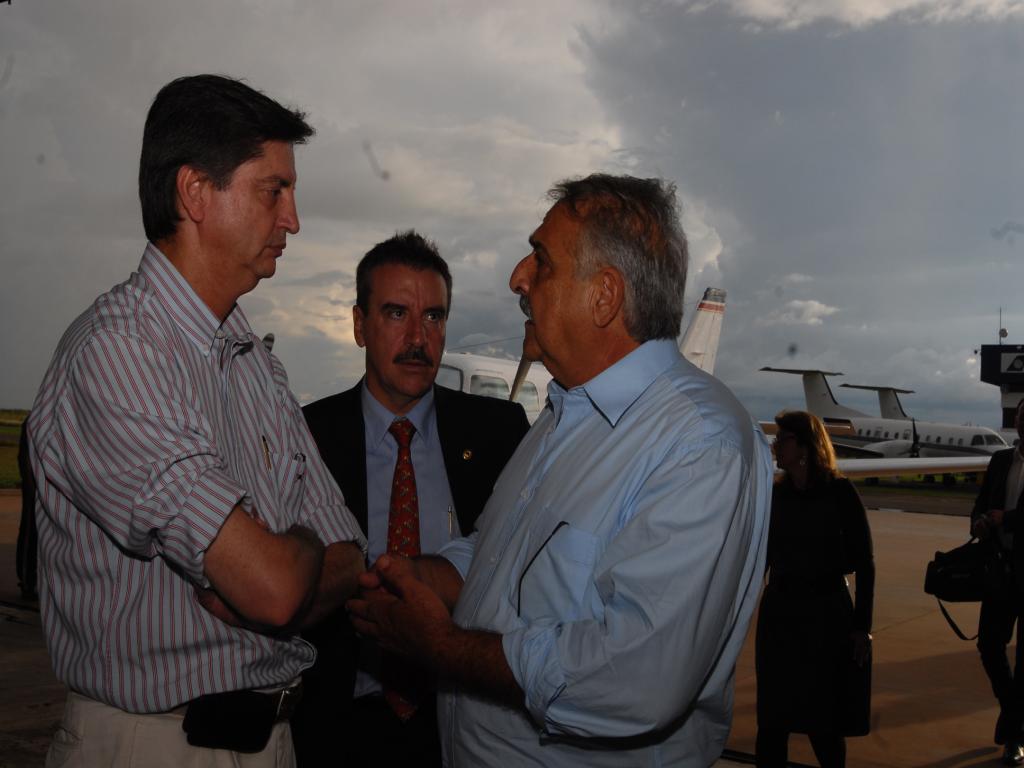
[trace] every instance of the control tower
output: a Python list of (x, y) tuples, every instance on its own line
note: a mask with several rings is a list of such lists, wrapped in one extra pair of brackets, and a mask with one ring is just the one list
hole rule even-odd
[(980, 377), (982, 381), (1000, 387), (1002, 415), (1001, 425), (1003, 429), (1014, 429), (1015, 412), (1018, 403), (1024, 396), (1024, 345), (1001, 344), (981, 345), (981, 372)]

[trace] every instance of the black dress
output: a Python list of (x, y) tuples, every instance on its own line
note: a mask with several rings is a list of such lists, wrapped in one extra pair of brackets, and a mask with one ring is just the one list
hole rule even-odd
[[(864, 508), (853, 485), (842, 477), (800, 492), (787, 478), (774, 487), (767, 560), (769, 580), (760, 604), (756, 641), (757, 705), (758, 729), (802, 733), (844, 733), (852, 697), (859, 695), (848, 684), (852, 648), (850, 631), (870, 631), (874, 583), (874, 569), (871, 536)], [(851, 600), (843, 575), (856, 572), (856, 608)]]

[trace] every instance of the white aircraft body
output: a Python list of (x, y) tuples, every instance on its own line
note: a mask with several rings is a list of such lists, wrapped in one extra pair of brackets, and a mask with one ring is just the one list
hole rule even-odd
[[(506, 400), (510, 399), (511, 388), (518, 368), (518, 361), (459, 352), (444, 352), (436, 381), (440, 385), (465, 392)], [(541, 364), (535, 362), (530, 368), (514, 400), (522, 405), (531, 424), (539, 415), (546, 399), (547, 385), (553, 378)]]
[(825, 377), (843, 375), (837, 372), (802, 369), (783, 369), (764, 367), (759, 370), (802, 375), (807, 410), (819, 416), (829, 428), (833, 444), (838, 451), (864, 458), (939, 458), (973, 456), (986, 457), (1009, 446), (998, 433), (986, 427), (957, 425), (945, 423), (917, 421), (906, 415), (897, 394), (912, 392), (891, 387), (875, 387), (863, 385), (843, 385), (848, 387), (877, 391), (881, 415), (876, 417), (839, 405)]
[[(438, 384), (465, 392), (504, 399), (510, 399), (518, 366), (518, 361), (460, 352), (447, 352), (443, 355), (437, 379)], [(689, 325), (679, 342), (680, 351), (689, 361), (709, 374), (713, 374), (725, 308), (726, 290), (707, 288)], [(539, 415), (544, 404), (548, 383), (553, 379), (542, 365), (535, 363), (530, 366), (514, 399), (524, 407), (531, 425)]]

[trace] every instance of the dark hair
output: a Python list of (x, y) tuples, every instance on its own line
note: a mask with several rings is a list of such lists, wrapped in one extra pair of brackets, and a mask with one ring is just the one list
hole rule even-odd
[(177, 207), (176, 179), (179, 168), (187, 164), (207, 175), (218, 189), (228, 187), (235, 170), (243, 163), (262, 154), (262, 145), (269, 140), (303, 144), (315, 131), (306, 123), (304, 113), (289, 109), (239, 81), (218, 75), (206, 74), (179, 78), (165, 85), (158, 93), (149, 110), (145, 124), (139, 170), (139, 193), (146, 236), (153, 243), (173, 236), (181, 219)]
[(612, 266), (622, 274), (627, 286), (624, 308), (625, 327), (635, 341), (663, 338), (674, 339), (679, 333), (682, 319), (688, 255), (686, 239), (678, 218), (674, 185), (661, 180), (599, 174), (593, 174), (585, 178), (562, 180), (550, 190), (548, 196), (557, 204), (565, 204), (581, 222), (581, 235), (576, 257), (577, 275), (586, 276), (602, 266)]
[(788, 432), (794, 435), (797, 443), (807, 449), (807, 467), (809, 484), (820, 484), (842, 476), (837, 467), (835, 452), (825, 426), (819, 417), (806, 411), (792, 410), (778, 412), (774, 420), (779, 430)]
[(374, 246), (359, 262), (356, 272), (356, 304), (366, 314), (369, 310), (372, 272), (378, 267), (389, 264), (402, 265), (418, 270), (428, 270), (438, 273), (443, 279), (447, 288), (446, 318), (451, 306), (452, 279), (447, 263), (440, 255), (436, 244), (410, 229), (396, 234), (390, 238)]

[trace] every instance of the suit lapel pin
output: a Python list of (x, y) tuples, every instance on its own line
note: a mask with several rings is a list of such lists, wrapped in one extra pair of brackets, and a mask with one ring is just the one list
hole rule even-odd
[(462, 460), (467, 461), (471, 459), (473, 455), (472, 449), (464, 449), (462, 453)]

